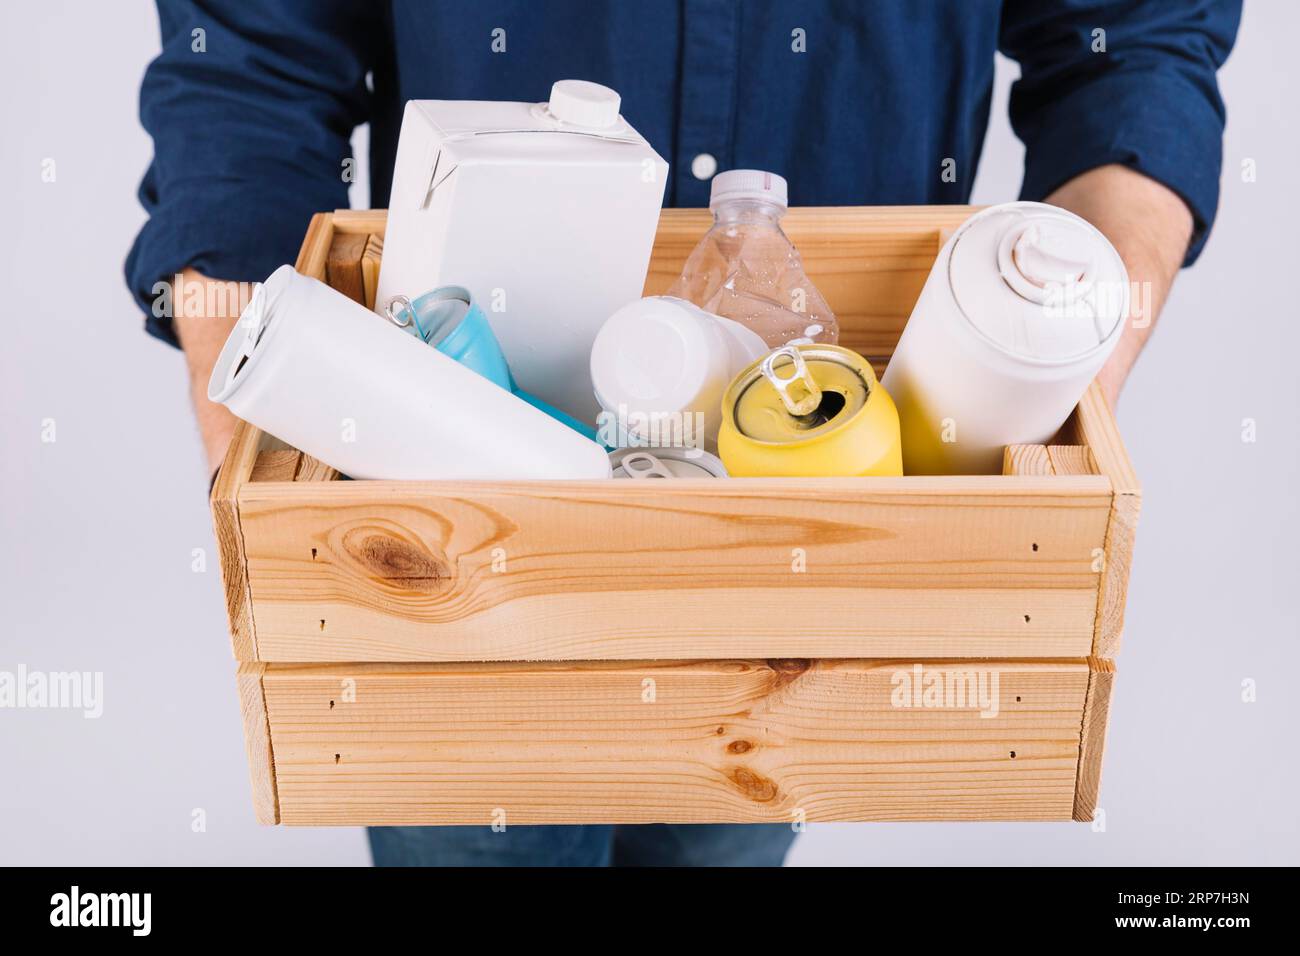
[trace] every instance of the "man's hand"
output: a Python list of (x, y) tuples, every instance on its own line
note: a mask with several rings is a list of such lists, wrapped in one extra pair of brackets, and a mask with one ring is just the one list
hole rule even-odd
[[(1097, 377), (1113, 408), (1124, 382), (1152, 330), (1187, 250), (1193, 230), (1192, 214), (1183, 200), (1167, 187), (1124, 166), (1110, 165), (1090, 170), (1068, 181), (1045, 200), (1071, 211), (1092, 223), (1112, 242), (1125, 264), (1135, 293), (1128, 322), (1116, 350)], [(1140, 314), (1144, 307), (1149, 308), (1149, 314)]]
[[(185, 296), (173, 295), (174, 326), (186, 358), (190, 379), (190, 393), (204, 446), (210, 472), (214, 473), (221, 463), (233, 435), (237, 420), (226, 408), (207, 400), (208, 381), (221, 349), (238, 319), (241, 306), (240, 297), (226, 294), (235, 284), (210, 280), (192, 269), (186, 269), (182, 274)], [(194, 288), (202, 288), (203, 296), (188, 294)], [(210, 289), (218, 294), (208, 294)]]

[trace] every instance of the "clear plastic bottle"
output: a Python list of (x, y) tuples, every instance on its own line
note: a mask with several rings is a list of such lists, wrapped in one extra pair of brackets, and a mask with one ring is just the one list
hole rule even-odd
[(769, 347), (776, 348), (793, 343), (837, 344), (839, 326), (824, 298), (807, 277), (799, 254), (781, 228), (780, 221), (787, 210), (787, 182), (777, 174), (755, 170), (733, 170), (717, 174), (712, 182), (710, 207), (715, 223), (687, 260), (682, 274), (667, 294), (685, 299), (709, 312), (742, 323), (760, 335)]

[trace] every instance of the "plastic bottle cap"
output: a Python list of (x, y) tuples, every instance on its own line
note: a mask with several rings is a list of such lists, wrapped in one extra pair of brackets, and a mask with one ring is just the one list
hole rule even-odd
[(784, 209), (788, 208), (787, 187), (786, 180), (778, 174), (757, 170), (740, 169), (727, 171), (717, 174), (712, 181), (709, 208), (713, 209), (721, 203), (736, 200), (757, 200), (772, 203)]
[(564, 123), (587, 128), (604, 129), (614, 126), (618, 123), (621, 98), (617, 92), (600, 84), (582, 80), (568, 79), (558, 81), (553, 84), (547, 108), (554, 119)]

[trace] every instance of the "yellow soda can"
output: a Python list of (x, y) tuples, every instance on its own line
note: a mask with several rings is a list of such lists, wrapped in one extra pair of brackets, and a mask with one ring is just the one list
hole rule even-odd
[(902, 472), (899, 419), (892, 399), (878, 382), (869, 363), (850, 349), (831, 345), (807, 344), (777, 349), (742, 371), (729, 385), (722, 402), (723, 421), (718, 438), (719, 454), (732, 477), (901, 476)]

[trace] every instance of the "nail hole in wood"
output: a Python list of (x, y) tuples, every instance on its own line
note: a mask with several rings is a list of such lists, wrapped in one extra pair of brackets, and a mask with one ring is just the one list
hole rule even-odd
[(1021, 702), (1021, 698), (1020, 696), (1016, 696), (1015, 699), (1016, 702)]
[(325, 619), (320, 619), (319, 626), (320, 624), (320, 629), (322, 632), (325, 628), (326, 623)]
[[(340, 761), (341, 757), (341, 755), (337, 753), (334, 756), (335, 762), (337, 765)], [(1011, 755), (1014, 756), (1014, 753)]]
[[(329, 709), (333, 709), (335, 705), (335, 701), (330, 699), (329, 704)], [(1019, 699), (1018, 697), (1017, 700)]]
[(1016, 752), (1014, 751), (1010, 751), (1010, 756), (1011, 760), (1016, 758)]
[[(1036, 552), (1040, 549), (1037, 543), (1033, 543), (1032, 545), (1032, 549), (1035, 553)], [(315, 553), (313, 548), (313, 554)]]
[[(317, 549), (312, 547), (311, 552), (312, 560), (316, 560), (317, 556)], [(1036, 545), (1035, 548), (1036, 550)]]
[[(1024, 619), (1025, 623), (1030, 623), (1031, 620), (1030, 615), (1026, 614), (1025, 616), (1024, 614)], [(323, 626), (323, 621), (322, 624)]]

